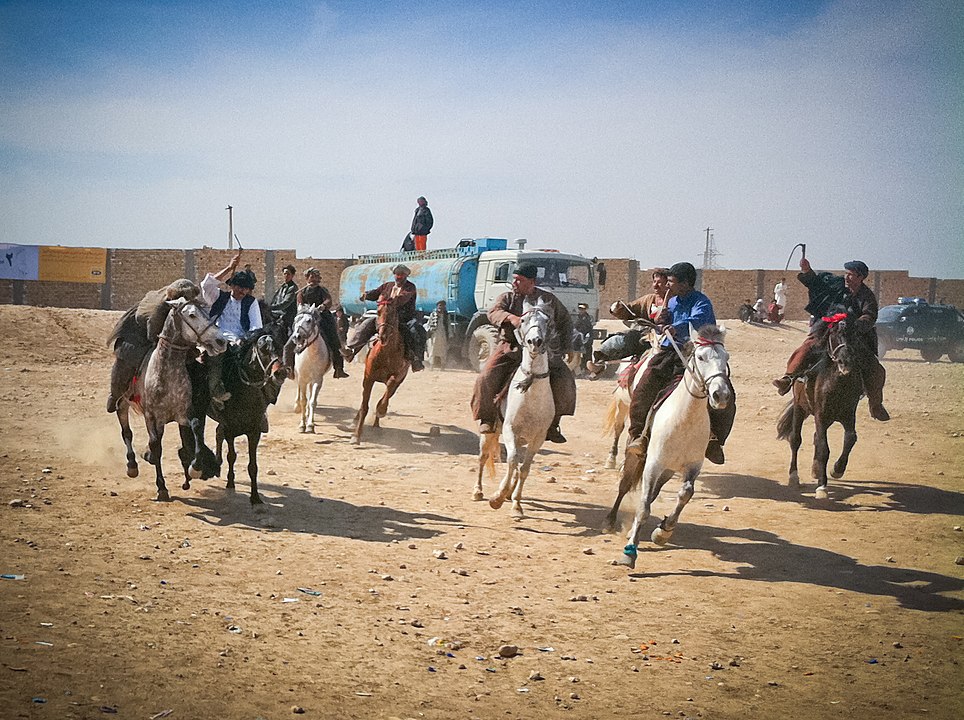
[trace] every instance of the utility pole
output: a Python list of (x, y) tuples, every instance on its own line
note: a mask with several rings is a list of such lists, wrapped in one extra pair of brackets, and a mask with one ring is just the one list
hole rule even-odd
[(713, 269), (719, 269), (715, 258), (721, 254), (716, 249), (714, 239), (712, 233), (712, 228), (708, 227), (704, 230), (706, 234), (705, 247), (703, 255), (702, 269), (706, 270)]
[(228, 249), (233, 251), (233, 208), (230, 204), (225, 208), (228, 212), (229, 217), (228, 240)]

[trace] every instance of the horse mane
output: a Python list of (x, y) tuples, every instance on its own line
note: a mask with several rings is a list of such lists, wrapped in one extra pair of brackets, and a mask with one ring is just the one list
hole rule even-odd
[(715, 324), (710, 323), (702, 326), (696, 331), (700, 339), (710, 342), (723, 344), (725, 337), (725, 330)]
[(169, 314), (171, 307), (166, 301), (181, 298), (192, 302), (200, 295), (200, 288), (192, 281), (182, 278), (163, 288), (146, 293), (136, 307), (136, 316), (139, 322), (146, 323), (148, 337), (153, 343), (157, 339)]

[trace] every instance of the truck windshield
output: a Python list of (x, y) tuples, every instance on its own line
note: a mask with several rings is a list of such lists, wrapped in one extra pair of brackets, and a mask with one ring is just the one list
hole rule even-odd
[(525, 258), (526, 262), (536, 265), (537, 269), (537, 286), (548, 288), (593, 288), (593, 277), (590, 263), (575, 260), (538, 257), (540, 258)]

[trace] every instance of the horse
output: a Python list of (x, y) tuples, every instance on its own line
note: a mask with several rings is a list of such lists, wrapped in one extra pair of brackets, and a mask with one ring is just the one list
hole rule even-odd
[(387, 414), (389, 401), (407, 375), (410, 365), (399, 326), (397, 305), (395, 298), (378, 301), (377, 322), (377, 339), (366, 358), (362, 389), (361, 405), (355, 417), (356, 425), (351, 442), (354, 446), (360, 444), (365, 420), (369, 409), (370, 398), (375, 381), (386, 385), (385, 395), (377, 402), (373, 427), (379, 427), (379, 419)]
[(332, 367), (330, 352), (320, 330), (320, 315), (323, 309), (313, 305), (301, 305), (292, 325), (291, 337), (295, 342), (295, 377), (298, 389), (297, 402), (297, 409), (301, 416), (299, 431), (306, 433), (314, 433), (314, 415), (317, 398), (325, 377)]
[(818, 481), (815, 493), (817, 499), (827, 499), (827, 465), (831, 454), (827, 434), (829, 427), (839, 422), (844, 428), (842, 450), (830, 474), (836, 479), (842, 477), (848, 465), (850, 453), (857, 440), (856, 426), (856, 409), (862, 393), (862, 384), (852, 350), (848, 347), (853, 335), (845, 315), (839, 314), (822, 320), (826, 325), (825, 356), (817, 363), (815, 371), (809, 372), (805, 382), (794, 382), (791, 398), (777, 422), (777, 438), (788, 440), (791, 450), (791, 460), (789, 468), (789, 486), (799, 487), (797, 455), (802, 442), (802, 426), (807, 417), (813, 415), (815, 424), (812, 477)]
[(522, 349), (522, 361), (511, 380), (502, 407), (503, 423), (493, 432), (480, 435), (479, 471), (473, 498), (483, 500), (482, 487), (483, 468), (488, 468), (491, 476), (494, 472), (495, 457), (499, 450), (499, 431), (507, 449), (507, 468), (496, 496), (489, 501), (490, 507), (498, 510), (511, 496), (513, 516), (522, 520), (524, 514), (521, 504), (522, 490), (533, 460), (544, 442), (555, 415), (555, 406), (549, 378), (548, 340), (552, 332), (551, 318), (541, 298), (536, 305), (525, 304), (521, 322), (515, 334)]
[(682, 511), (694, 493), (695, 479), (701, 470), (710, 434), (709, 408), (725, 409), (733, 398), (728, 369), (729, 355), (723, 345), (724, 331), (714, 325), (706, 325), (690, 335), (695, 338), (680, 350), (671, 339), (675, 351), (680, 352), (685, 368), (682, 378), (663, 403), (653, 411), (650, 439), (644, 468), (639, 458), (627, 454), (619, 496), (608, 517), (613, 521), (623, 495), (623, 487), (631, 488), (642, 479), (643, 486), (628, 542), (616, 564), (635, 568), (639, 538), (643, 525), (651, 513), (651, 506), (664, 485), (678, 472), (684, 477), (673, 514), (665, 517), (651, 535), (652, 542), (664, 545), (672, 536)]
[(228, 467), (226, 489), (235, 490), (235, 462), (237, 458), (234, 442), (236, 437), (243, 435), (247, 438), (249, 461), (247, 467), (250, 483), (250, 504), (259, 511), (264, 505), (257, 488), (257, 451), (262, 433), (266, 428), (266, 407), (276, 400), (286, 375), (281, 358), (282, 342), (273, 335), (275, 328), (268, 326), (248, 334), (237, 347), (232, 349), (222, 365), (222, 377), (225, 388), (230, 394), (221, 411), (209, 404), (207, 413), (210, 418), (218, 423), (216, 432), (217, 444), (217, 462), (221, 463), (223, 445), (226, 440)]
[(129, 421), (129, 409), (132, 403), (143, 412), (149, 438), (149, 449), (144, 458), (156, 468), (157, 501), (170, 501), (161, 467), (162, 441), (165, 425), (170, 422), (178, 422), (182, 443), (179, 455), (186, 475), (182, 489), (189, 489), (190, 478), (202, 476), (197, 463), (211, 453), (203, 444), (203, 421), (192, 415), (192, 384), (187, 370), (188, 352), (199, 345), (210, 355), (221, 354), (227, 347), (227, 340), (203, 307), (194, 302), (180, 299), (166, 301), (171, 308), (159, 334), (157, 345), (145, 358), (128, 394), (121, 397), (117, 404), (117, 415), (127, 454), (127, 475), (133, 478), (139, 474), (136, 457), (132, 444), (133, 437)]

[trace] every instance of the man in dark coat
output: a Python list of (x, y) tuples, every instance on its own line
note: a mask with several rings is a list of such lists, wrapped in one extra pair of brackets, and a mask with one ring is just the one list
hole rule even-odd
[[(362, 293), (359, 300), (380, 302), (395, 299), (398, 316), (399, 327), (413, 372), (418, 372), (424, 369), (425, 330), (420, 322), (416, 305), (417, 288), (408, 278), (412, 271), (407, 266), (400, 264), (393, 268), (394, 281), (389, 281), (372, 290)], [(344, 352), (345, 358), (350, 361), (357, 353), (377, 333), (377, 318), (370, 317), (358, 324), (351, 342)]]
[[(328, 347), (333, 369), (333, 377), (337, 379), (350, 377), (344, 369), (344, 358), (342, 354), (342, 348), (334, 317), (330, 311), (332, 304), (332, 297), (329, 291), (320, 284), (321, 279), (320, 271), (312, 267), (305, 271), (307, 285), (296, 293), (296, 306), (313, 305), (321, 309), (319, 320), (319, 327), (320, 333)], [(294, 340), (289, 338), (284, 350), (283, 356), (285, 365), (290, 369), (294, 369), (295, 344)]]
[(414, 249), (423, 251), (427, 249), (427, 236), (433, 227), (434, 221), (432, 214), (429, 208), (425, 197), (419, 197), (417, 200), (417, 207), (413, 219), (410, 232), (414, 241)]
[(297, 285), (294, 281), (295, 269), (293, 265), (289, 264), (282, 269), (282, 282), (275, 292), (269, 305), (272, 315), (283, 323), (285, 333), (290, 335), (293, 321), (297, 311)]
[(875, 325), (878, 312), (878, 302), (873, 292), (864, 282), (870, 271), (864, 262), (856, 260), (845, 263), (844, 288), (842, 294), (835, 286), (816, 274), (806, 258), (801, 258), (798, 280), (808, 288), (810, 299), (807, 309), (818, 321), (813, 322), (811, 332), (791, 356), (788, 362), (785, 375), (772, 381), (781, 396), (789, 392), (795, 379), (803, 376), (820, 357), (826, 325), (817, 319), (835, 309), (845, 312), (856, 331), (855, 353), (865, 394), (867, 395), (870, 414), (875, 420), (886, 421), (891, 418), (882, 403), (886, 372), (877, 357), (878, 343)]
[(479, 429), (482, 434), (495, 432), (499, 418), (495, 400), (503, 391), (522, 362), (522, 351), (514, 333), (521, 323), (524, 303), (536, 304), (540, 298), (549, 306), (555, 331), (549, 341), (549, 378), (555, 404), (555, 418), (545, 439), (555, 443), (566, 443), (559, 426), (561, 416), (574, 414), (576, 403), (576, 388), (574, 375), (564, 361), (571, 344), (572, 332), (572, 320), (566, 308), (553, 294), (536, 286), (537, 269), (534, 265), (523, 263), (516, 268), (512, 283), (512, 290), (499, 296), (488, 313), (489, 322), (499, 330), (499, 341), (476, 380), (471, 403), (474, 418), (479, 422)]

